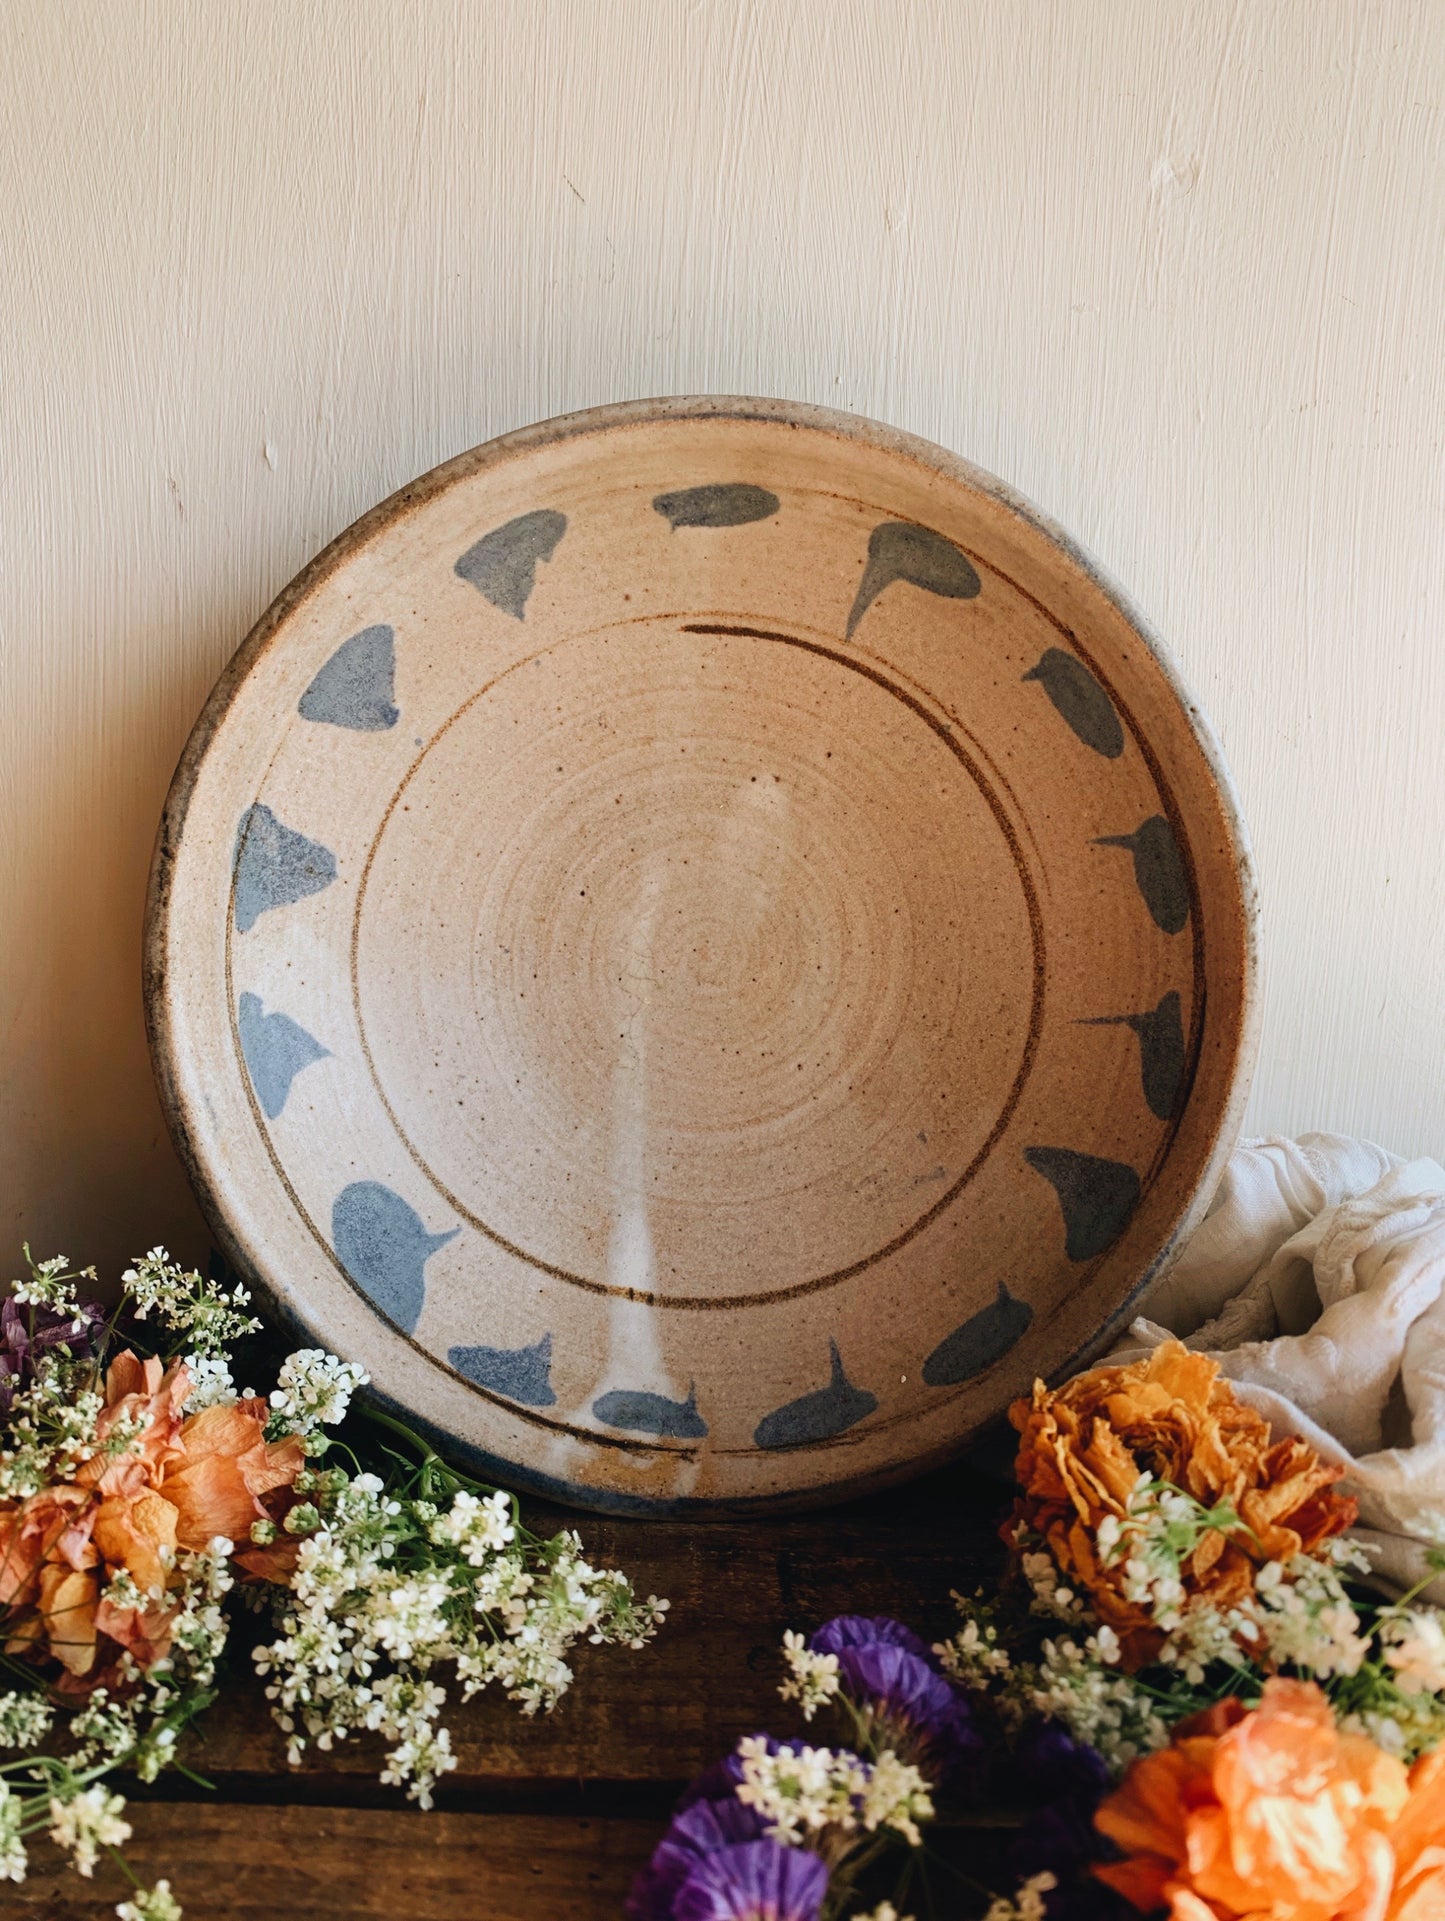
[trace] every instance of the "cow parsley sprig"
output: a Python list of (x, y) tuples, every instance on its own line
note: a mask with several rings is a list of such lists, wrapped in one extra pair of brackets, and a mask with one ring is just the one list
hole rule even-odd
[(153, 1319), (162, 1328), (185, 1339), (179, 1344), (202, 1359), (221, 1359), (234, 1341), (261, 1329), (262, 1322), (245, 1312), (252, 1297), (239, 1281), (228, 1290), (214, 1280), (174, 1262), (162, 1245), (150, 1250), (122, 1275), (128, 1311), (138, 1322)]
[(669, 1605), (653, 1595), (640, 1602), (623, 1574), (591, 1566), (574, 1531), (542, 1538), (523, 1528), (514, 1496), (480, 1487), (448, 1467), (424, 1442), (386, 1417), (373, 1415), (420, 1454), (415, 1469), (386, 1485), (378, 1476), (308, 1468), (297, 1478), (297, 1491), (308, 1498), (289, 1523), (300, 1536), (291, 1586), (275, 1603), (275, 1638), (256, 1651), (256, 1664), (294, 1764), (313, 1743), (323, 1751), (354, 1734), (375, 1733), (389, 1745), (383, 1779), (430, 1807), (436, 1782), (457, 1764), (441, 1716), (448, 1694), (434, 1677), (450, 1669), (465, 1701), (494, 1683), (528, 1715), (553, 1706), (574, 1678), (568, 1656), (580, 1641), (640, 1647), (657, 1632)]

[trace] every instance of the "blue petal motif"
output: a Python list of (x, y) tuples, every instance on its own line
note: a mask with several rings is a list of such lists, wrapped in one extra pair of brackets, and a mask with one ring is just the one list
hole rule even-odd
[(793, 1400), (761, 1419), (753, 1435), (756, 1446), (770, 1449), (800, 1446), (828, 1439), (851, 1428), (876, 1410), (878, 1403), (874, 1394), (854, 1386), (848, 1379), (835, 1341), (830, 1340), (831, 1379), (828, 1386)]
[(485, 1346), (452, 1346), (447, 1354), (452, 1366), (473, 1383), (527, 1406), (542, 1407), (554, 1405), (557, 1399), (550, 1382), (552, 1336), (550, 1331), (534, 1344), (513, 1349), (502, 1349)]
[(309, 1065), (330, 1057), (330, 1052), (287, 1015), (277, 1012), (266, 1014), (260, 996), (245, 991), (239, 996), (237, 1026), (242, 1052), (259, 1101), (266, 1116), (272, 1120), (283, 1112), (294, 1077)]
[(333, 1245), (343, 1268), (381, 1312), (408, 1335), (415, 1331), (425, 1300), (424, 1266), (430, 1256), (457, 1236), (459, 1228), (433, 1235), (408, 1203), (384, 1184), (368, 1181), (348, 1185), (337, 1197), (333, 1207)]
[(400, 713), (394, 701), (395, 648), (393, 627), (381, 623), (364, 628), (341, 644), (314, 677), (298, 702), (298, 711), (304, 719), (357, 731), (384, 731), (396, 726)]
[(235, 926), (243, 934), (249, 931), (263, 912), (293, 903), (325, 889), (337, 878), (337, 859), (329, 849), (282, 823), (268, 806), (258, 802), (249, 807), (239, 822), (233, 857)]

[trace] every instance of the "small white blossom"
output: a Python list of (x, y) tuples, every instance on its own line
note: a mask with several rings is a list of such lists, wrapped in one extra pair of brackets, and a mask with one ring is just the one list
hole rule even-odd
[(0, 1697), (0, 1747), (21, 1750), (36, 1746), (49, 1733), (53, 1720), (53, 1709), (41, 1695), (27, 1692), (10, 1692)]
[(192, 1378), (192, 1387), (184, 1405), (184, 1411), (188, 1416), (211, 1406), (234, 1405), (239, 1398), (227, 1360), (223, 1357), (193, 1354), (185, 1356), (185, 1364)]
[(17, 1304), (44, 1307), (56, 1313), (76, 1315), (75, 1333), (79, 1333), (85, 1324), (79, 1315), (75, 1282), (82, 1280), (94, 1283), (97, 1277), (93, 1266), (75, 1274), (69, 1274), (69, 1256), (55, 1256), (37, 1263), (30, 1259), (28, 1244), (24, 1250), (29, 1270), (27, 1277), (12, 1283), (10, 1290)]
[(343, 1361), (321, 1349), (301, 1349), (289, 1355), (278, 1374), (278, 1388), (269, 1396), (273, 1414), (268, 1430), (277, 1435), (288, 1433), (310, 1436), (319, 1426), (334, 1426), (344, 1419), (356, 1389), (370, 1382), (367, 1372), (357, 1364)]
[(88, 1788), (77, 1790), (64, 1797), (52, 1796), (49, 1803), (50, 1820), (49, 1835), (56, 1845), (71, 1855), (73, 1867), (84, 1877), (91, 1877), (101, 1849), (121, 1846), (131, 1836), (131, 1826), (122, 1817), (126, 1805), (123, 1797), (108, 1793), (102, 1784), (98, 1783)]
[(1023, 1881), (1012, 1899), (1002, 1897), (994, 1900), (986, 1912), (985, 1921), (1044, 1921), (1046, 1910), (1045, 1895), (1059, 1885), (1053, 1872), (1044, 1871)]
[(914, 1765), (901, 1760), (890, 1750), (885, 1750), (867, 1770), (862, 1794), (859, 1818), (864, 1829), (871, 1832), (881, 1827), (896, 1831), (911, 1847), (920, 1847), (922, 1839), (919, 1824), (932, 1818), (934, 1809), (927, 1780)]
[(26, 1811), (25, 1801), (15, 1793), (4, 1779), (0, 1777), (0, 1881), (24, 1882), (28, 1867), (27, 1851), (20, 1830)]
[(1385, 1646), (1385, 1660), (1394, 1669), (1397, 1685), (1407, 1694), (1445, 1694), (1445, 1617), (1433, 1609), (1404, 1609), (1387, 1612), (1380, 1630), (1381, 1639)]
[(119, 1921), (182, 1921), (183, 1910), (171, 1894), (169, 1881), (161, 1878), (150, 1891), (141, 1890), (131, 1899), (116, 1905), (115, 1912)]
[(787, 1845), (805, 1845), (828, 1829), (843, 1834), (891, 1828), (916, 1847), (920, 1842), (919, 1822), (932, 1818), (933, 1806), (927, 1782), (918, 1769), (887, 1750), (872, 1765), (850, 1751), (808, 1746), (785, 1747), (771, 1754), (764, 1736), (745, 1737), (737, 1747), (742, 1777), (735, 1792), (740, 1802), (756, 1811), (770, 1837)]
[(250, 1301), (249, 1291), (238, 1284), (228, 1292), (213, 1281), (172, 1261), (165, 1247), (157, 1246), (124, 1271), (122, 1278), (135, 1318), (145, 1320), (153, 1315), (161, 1325), (174, 1332), (188, 1334), (195, 1357), (220, 1357), (233, 1340), (260, 1329), (262, 1323), (244, 1312)]
[(1077, 1624), (1087, 1618), (1088, 1611), (1082, 1599), (1059, 1579), (1059, 1571), (1051, 1555), (1045, 1550), (1023, 1551), (1020, 1558), (1021, 1571), (1032, 1592), (1031, 1613)]
[(1060, 1720), (1075, 1738), (1096, 1748), (1117, 1776), (1142, 1754), (1168, 1744), (1168, 1728), (1153, 1699), (1135, 1680), (1104, 1663), (1098, 1637), (1090, 1637), (1082, 1646), (1068, 1638), (1044, 1641), (1041, 1661), (1031, 1676), (1024, 1669), (1019, 1672), (1024, 1704), (1034, 1712)]
[(455, 1495), (450, 1510), (431, 1521), (428, 1534), (435, 1544), (455, 1547), (472, 1566), (480, 1567), (492, 1556), (515, 1539), (512, 1498), (499, 1490), (481, 1499), (466, 1490), (460, 1490)]
[(832, 1653), (820, 1653), (809, 1650), (803, 1634), (787, 1630), (783, 1637), (784, 1656), (790, 1670), (790, 1678), (779, 1687), (780, 1697), (786, 1701), (798, 1701), (805, 1721), (810, 1721), (817, 1709), (837, 1695), (840, 1687), (838, 1656)]

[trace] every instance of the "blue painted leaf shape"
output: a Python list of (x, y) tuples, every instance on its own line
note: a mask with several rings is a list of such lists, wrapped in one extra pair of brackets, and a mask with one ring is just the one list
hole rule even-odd
[(776, 515), (781, 507), (778, 496), (762, 487), (745, 483), (714, 483), (658, 495), (652, 502), (654, 510), (668, 519), (674, 532), (680, 527), (721, 528), (751, 523)]
[(455, 573), (478, 589), (494, 606), (520, 620), (524, 618), (526, 605), (535, 587), (537, 563), (550, 560), (567, 527), (567, 516), (554, 509), (539, 509), (524, 514), (496, 528), (474, 543), (455, 563)]
[(852, 1384), (846, 1375), (836, 1342), (830, 1339), (830, 1381), (828, 1386), (795, 1399), (762, 1418), (753, 1434), (756, 1446), (769, 1449), (797, 1447), (829, 1439), (851, 1428), (876, 1410), (878, 1403), (875, 1395)]
[(1093, 674), (1073, 655), (1059, 648), (1048, 648), (1035, 666), (1022, 676), (1023, 681), (1038, 681), (1053, 705), (1081, 742), (1106, 758), (1115, 759), (1122, 754), (1125, 742), (1122, 725), (1106, 691)]
[(996, 1300), (969, 1318), (950, 1334), (930, 1353), (922, 1369), (924, 1382), (931, 1386), (956, 1385), (978, 1376), (1004, 1356), (1025, 1335), (1033, 1319), (1033, 1306), (1010, 1295), (1006, 1286), (1000, 1282)]
[(233, 859), (235, 925), (242, 934), (249, 931), (262, 913), (300, 900), (325, 889), (337, 878), (337, 859), (329, 849), (284, 824), (266, 805), (256, 802), (249, 807), (239, 821)]
[(448, 1357), (453, 1367), (473, 1383), (527, 1406), (542, 1407), (554, 1405), (557, 1398), (549, 1380), (553, 1338), (549, 1331), (537, 1343), (513, 1349), (460, 1345), (449, 1348)]
[(1183, 1090), (1186, 1064), (1186, 1046), (1180, 993), (1172, 989), (1165, 993), (1155, 1008), (1145, 1013), (1097, 1017), (1079, 1023), (1091, 1025), (1121, 1025), (1129, 1027), (1138, 1038), (1143, 1092), (1147, 1106), (1161, 1120), (1171, 1119), (1177, 1110)]
[(391, 625), (379, 624), (364, 628), (342, 643), (315, 675), (298, 702), (298, 711), (304, 719), (356, 731), (384, 731), (396, 726), (400, 713), (394, 701), (395, 635)]
[(283, 1112), (294, 1077), (309, 1065), (330, 1057), (330, 1051), (287, 1015), (279, 1012), (266, 1013), (260, 996), (245, 991), (239, 996), (237, 1029), (244, 1059), (263, 1112), (272, 1120)]
[(384, 1315), (409, 1335), (416, 1329), (425, 1299), (424, 1267), (428, 1258), (458, 1235), (459, 1228), (436, 1234), (430, 1233), (411, 1205), (383, 1183), (366, 1180), (346, 1186), (333, 1203), (332, 1244), (344, 1270)]
[(1155, 923), (1167, 934), (1179, 934), (1188, 920), (1190, 905), (1188, 879), (1172, 827), (1161, 814), (1147, 818), (1132, 834), (1099, 837), (1094, 841), (1096, 846), (1124, 848), (1132, 853), (1135, 883)]
[(690, 1385), (687, 1400), (679, 1401), (647, 1391), (621, 1390), (605, 1393), (594, 1402), (592, 1412), (597, 1419), (614, 1427), (668, 1438), (701, 1439), (708, 1434), (708, 1425), (698, 1412), (695, 1385)]
[(869, 541), (867, 562), (845, 629), (850, 640), (871, 603), (891, 584), (901, 580), (940, 597), (967, 599), (979, 595), (981, 584), (978, 574), (962, 550), (940, 533), (910, 522), (885, 522), (874, 529)]
[(1069, 1260), (1080, 1263), (1103, 1253), (1122, 1233), (1140, 1199), (1141, 1183), (1133, 1168), (1116, 1161), (1058, 1147), (1029, 1147), (1024, 1150), (1026, 1162), (1054, 1186), (1065, 1224), (1065, 1251)]

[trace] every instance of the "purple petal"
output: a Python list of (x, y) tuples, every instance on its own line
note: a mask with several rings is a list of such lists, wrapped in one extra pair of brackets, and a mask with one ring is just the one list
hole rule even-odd
[(965, 1753), (982, 1749), (983, 1741), (973, 1726), (969, 1707), (959, 1691), (925, 1662), (897, 1644), (882, 1643), (844, 1648), (839, 1655), (839, 1674), (843, 1687), (853, 1698), (872, 1707), (876, 1715), (899, 1730), (900, 1746), (922, 1764), (932, 1761), (935, 1771), (952, 1767)]
[(906, 1625), (890, 1617), (878, 1616), (842, 1615), (827, 1622), (814, 1633), (807, 1644), (813, 1652), (841, 1654), (845, 1649), (881, 1644), (900, 1647), (933, 1667), (937, 1664), (930, 1648)]
[(1022, 1731), (1015, 1746), (1015, 1760), (1023, 1784), (1032, 1797), (1042, 1801), (1066, 1797), (1082, 1802), (1092, 1810), (1110, 1787), (1109, 1771), (1100, 1753), (1091, 1746), (1075, 1739), (1058, 1721), (1044, 1719), (1031, 1722)]
[(732, 1845), (762, 1837), (762, 1819), (750, 1808), (743, 1806), (728, 1788), (722, 1798), (692, 1800), (677, 1813), (646, 1867), (635, 1878), (625, 1910), (627, 1921), (671, 1921), (673, 1897), (699, 1859)]
[(677, 1892), (671, 1921), (817, 1921), (828, 1889), (828, 1872), (822, 1860), (812, 1853), (764, 1839), (738, 1844), (702, 1858)]

